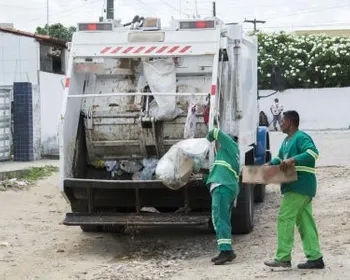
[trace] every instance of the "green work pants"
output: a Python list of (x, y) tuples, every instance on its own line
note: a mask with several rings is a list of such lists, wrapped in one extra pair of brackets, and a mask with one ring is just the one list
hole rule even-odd
[(322, 257), (319, 242), (317, 228), (312, 213), (312, 197), (307, 196), (292, 192), (289, 192), (284, 194), (280, 208), (278, 217), (277, 228), (278, 246), (275, 259), (281, 261), (290, 261), (292, 249), (294, 245), (294, 227), (297, 226), (303, 245), (304, 253), (309, 261), (316, 260)]
[(212, 222), (216, 233), (216, 237), (219, 251), (228, 251), (232, 250), (232, 244), (231, 237), (232, 239), (231, 228), (231, 214), (235, 199), (237, 195), (237, 191), (233, 190), (227, 186), (221, 185), (215, 188), (214, 188), (211, 194), (212, 196)]

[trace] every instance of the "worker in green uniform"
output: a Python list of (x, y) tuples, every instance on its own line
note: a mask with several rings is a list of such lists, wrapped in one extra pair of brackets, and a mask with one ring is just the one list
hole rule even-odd
[(296, 224), (299, 231), (307, 261), (298, 265), (299, 269), (324, 269), (323, 256), (321, 252), (316, 224), (313, 217), (312, 210), (312, 199), (315, 197), (317, 185), (315, 171), (315, 163), (318, 157), (319, 153), (311, 137), (304, 132), (299, 130), (299, 114), (295, 111), (286, 111), (283, 116), (281, 127), (283, 133), (287, 134), (278, 152), (278, 157), (274, 158), (269, 164), (274, 165), (280, 165), (280, 169), (284, 171), (294, 165), (297, 172), (298, 180), (290, 183), (285, 183), (281, 185), (281, 190), (283, 197), (279, 212), (277, 224), (277, 236), (278, 242), (277, 251), (274, 259), (264, 263), (270, 267), (291, 267), (291, 254), (294, 243), (294, 229)]
[(208, 133), (207, 138), (210, 142), (217, 141), (220, 147), (217, 151), (215, 160), (210, 170), (208, 178), (206, 180), (206, 185), (210, 191), (212, 198), (212, 222), (216, 233), (219, 255), (213, 258), (212, 261), (216, 265), (221, 265), (229, 261), (232, 261), (236, 256), (232, 249), (231, 218), (231, 212), (234, 205), (234, 202), (239, 192), (239, 187), (238, 187), (240, 167), (239, 154), (239, 150), (237, 142), (237, 138), (224, 133), (219, 128), (214, 128)]

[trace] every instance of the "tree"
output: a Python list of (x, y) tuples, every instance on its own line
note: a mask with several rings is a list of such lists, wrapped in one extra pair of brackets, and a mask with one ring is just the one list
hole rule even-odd
[(49, 25), (46, 24), (44, 27), (40, 27), (40, 26), (36, 28), (36, 34), (43, 35), (47, 35), (61, 39), (65, 41), (71, 41), (73, 33), (77, 30), (76, 29), (74, 26), (66, 27), (59, 23), (55, 24)]
[(259, 45), (258, 49), (259, 55), (258, 65), (259, 77), (259, 89), (272, 89), (271, 79), (273, 75), (273, 69), (278, 67), (284, 83), (284, 88), (316, 88), (339, 87), (346, 87), (350, 86), (350, 38), (346, 37), (333, 37), (325, 35), (300, 35), (288, 34), (284, 32), (270, 34), (261, 32), (254, 33), (258, 37)]

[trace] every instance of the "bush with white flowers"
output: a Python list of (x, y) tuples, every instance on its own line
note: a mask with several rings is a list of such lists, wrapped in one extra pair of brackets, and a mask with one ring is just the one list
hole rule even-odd
[(350, 86), (350, 38), (342, 37), (332, 37), (324, 35), (296, 35), (284, 33), (285, 32), (269, 34), (259, 32), (256, 33), (259, 43), (258, 51), (259, 55), (258, 65), (259, 75), (259, 89), (271, 89), (271, 74), (274, 66), (280, 67), (285, 88), (312, 88), (335, 87), (343, 87)]

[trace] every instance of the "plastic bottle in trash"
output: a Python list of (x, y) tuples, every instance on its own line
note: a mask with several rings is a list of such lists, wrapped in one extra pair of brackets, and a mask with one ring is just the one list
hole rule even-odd
[(120, 161), (120, 168), (124, 171), (128, 173), (134, 174), (135, 173), (139, 171), (142, 167), (141, 163), (140, 165), (136, 160), (124, 160)]

